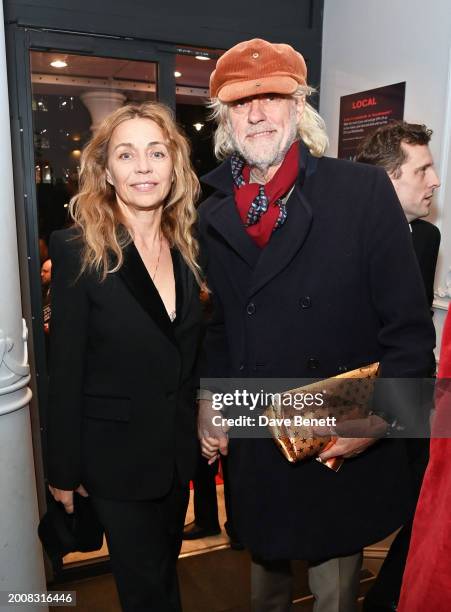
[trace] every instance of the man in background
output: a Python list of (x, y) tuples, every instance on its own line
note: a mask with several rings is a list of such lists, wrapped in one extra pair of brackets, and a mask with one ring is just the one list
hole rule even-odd
[[(440, 183), (435, 170), (429, 144), (432, 132), (423, 125), (408, 123), (404, 121), (395, 121), (381, 127), (370, 134), (362, 144), (356, 158), (357, 161), (383, 167), (391, 180), (410, 226), (414, 248), (423, 279), (429, 307), (432, 308), (435, 271), (440, 241), (440, 233), (437, 227), (422, 218), (429, 214), (434, 191), (439, 187)], [(396, 609), (411, 536), (413, 516), (429, 455), (429, 439), (412, 438), (406, 440), (413, 494), (412, 516), (404, 525), (395, 538), (374, 584), (366, 596), (363, 608), (365, 612), (383, 612)], [(432, 353), (430, 377), (435, 375), (435, 359)]]
[(440, 241), (440, 232), (438, 228), (423, 218), (429, 215), (433, 194), (440, 185), (429, 147), (432, 132), (423, 125), (408, 123), (404, 121), (395, 121), (379, 128), (370, 135), (362, 144), (357, 156), (356, 161), (383, 167), (391, 180), (411, 229), (414, 248), (423, 278), (426, 293), (430, 307), (432, 307), (435, 271)]

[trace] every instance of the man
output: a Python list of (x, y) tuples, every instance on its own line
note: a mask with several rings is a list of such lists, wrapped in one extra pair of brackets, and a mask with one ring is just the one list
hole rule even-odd
[[(435, 271), (440, 243), (440, 233), (437, 227), (421, 219), (429, 214), (434, 191), (440, 186), (429, 147), (432, 132), (423, 125), (397, 121), (380, 127), (370, 134), (361, 145), (357, 157), (357, 161), (376, 165), (384, 168), (391, 180), (411, 229), (413, 245), (422, 275), (429, 306), (432, 307)], [(392, 544), (375, 582), (365, 598), (363, 609), (367, 612), (382, 612), (396, 609), (400, 594), (401, 583), (410, 541), (413, 517), (428, 459), (429, 440), (425, 439), (406, 439), (411, 481), (413, 485), (413, 502), (411, 516), (400, 530)], [(435, 359), (432, 353), (430, 377), (435, 374)]]
[[(435, 339), (407, 225), (395, 193), (384, 170), (323, 157), (328, 142), (322, 119), (305, 99), (313, 91), (307, 84), (305, 59), (291, 47), (256, 39), (238, 44), (220, 58), (210, 80), (211, 106), (217, 122), (215, 153), (226, 161), (203, 179), (216, 190), (200, 207), (199, 235), (204, 271), (216, 307), (205, 338), (201, 374), (206, 378), (323, 378), (379, 361), (383, 377), (422, 376), (426, 373)], [(257, 612), (285, 612), (291, 609), (291, 558), (309, 561), (309, 585), (315, 597), (315, 612), (353, 612), (356, 608), (362, 548), (394, 531), (405, 520), (407, 491), (405, 449), (397, 441), (339, 437), (333, 447), (319, 455), (323, 460), (341, 455), (346, 461), (337, 473), (313, 459), (290, 465), (270, 439), (231, 439), (229, 450), (227, 433), (212, 424), (212, 405), (206, 392), (199, 401), (199, 433), (204, 456), (213, 461), (219, 452), (228, 454), (232, 504), (238, 537), (252, 553), (252, 609)], [(395, 415), (382, 411), (375, 418), (386, 432)]]
[(429, 214), (434, 191), (440, 186), (429, 147), (432, 132), (423, 125), (408, 123), (404, 121), (396, 121), (376, 129), (363, 142), (356, 157), (357, 161), (383, 167), (391, 180), (411, 229), (414, 248), (422, 274), (429, 306), (432, 307), (435, 271), (440, 243), (440, 232), (436, 226), (422, 219)]

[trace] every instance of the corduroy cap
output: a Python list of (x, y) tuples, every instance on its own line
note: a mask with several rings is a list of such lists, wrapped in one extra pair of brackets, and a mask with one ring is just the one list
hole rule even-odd
[(241, 42), (230, 49), (219, 58), (215, 69), (210, 76), (210, 96), (226, 103), (247, 97), (266, 93), (293, 94), (299, 85), (306, 85), (307, 69), (303, 56), (287, 44), (274, 44), (264, 40), (256, 38), (248, 41)]

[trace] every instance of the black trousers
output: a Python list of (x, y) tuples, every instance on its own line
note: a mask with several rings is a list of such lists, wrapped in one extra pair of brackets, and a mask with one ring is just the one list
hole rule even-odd
[[(218, 472), (219, 461), (215, 461), (212, 465), (208, 465), (206, 458), (200, 457), (195, 477), (193, 480), (194, 490), (194, 521), (197, 526), (206, 529), (219, 529), (217, 494), (215, 478)], [(227, 533), (232, 540), (238, 540), (234, 527), (232, 506), (230, 498), (230, 492), (227, 456), (221, 456), (221, 460), (224, 488), (224, 496), (226, 515), (226, 519), (225, 528)]]
[(127, 501), (109, 500), (91, 496), (95, 508), (104, 527), (114, 575), (123, 612), (181, 612), (181, 607), (176, 568), (177, 559), (181, 548), (183, 527), (189, 496), (188, 486), (175, 481), (169, 493), (162, 498), (153, 500)]
[(197, 467), (195, 478), (193, 479), (194, 491), (194, 518), (196, 526), (206, 529), (219, 529), (217, 495), (215, 478), (218, 471), (218, 460), (210, 466), (205, 458), (200, 457)]

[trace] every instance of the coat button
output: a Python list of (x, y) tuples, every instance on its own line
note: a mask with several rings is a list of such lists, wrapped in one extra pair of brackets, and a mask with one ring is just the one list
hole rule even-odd
[(312, 357), (307, 360), (307, 365), (309, 369), (317, 369), (319, 366), (320, 365), (318, 360), (316, 358)]
[(299, 304), (302, 309), (306, 309), (311, 307), (311, 300), (310, 296), (302, 296), (304, 297), (300, 298)]
[(247, 305), (246, 311), (248, 315), (253, 315), (256, 311), (256, 307), (254, 303), (252, 302)]
[(339, 373), (343, 373), (348, 371), (348, 367), (345, 365), (339, 365), (338, 367), (338, 371)]

